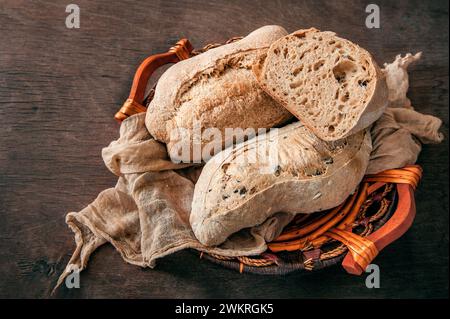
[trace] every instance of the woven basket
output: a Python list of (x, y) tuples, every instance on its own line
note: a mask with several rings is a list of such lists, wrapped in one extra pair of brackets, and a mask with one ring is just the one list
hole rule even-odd
[[(228, 257), (217, 255), (200, 253), (200, 257), (229, 268), (244, 272), (263, 274), (284, 274), (297, 270), (316, 270), (340, 263), (346, 271), (352, 274), (361, 274), (382, 249), (403, 235), (411, 225), (415, 216), (414, 192), (422, 175), (422, 169), (415, 164), (403, 168), (388, 170), (375, 175), (366, 175), (355, 193), (339, 206), (331, 210), (305, 215), (297, 215), (294, 219), (273, 242), (268, 243), (268, 250), (259, 256)], [(209, 44), (201, 49), (195, 51), (187, 39), (182, 39), (165, 53), (150, 56), (142, 62), (135, 75), (129, 97), (114, 117), (120, 122), (136, 113), (145, 112), (154, 95), (153, 87), (146, 96), (146, 88), (151, 75), (159, 67), (168, 63), (175, 63), (199, 54), (216, 47), (239, 40), (243, 37), (235, 37), (222, 44)]]

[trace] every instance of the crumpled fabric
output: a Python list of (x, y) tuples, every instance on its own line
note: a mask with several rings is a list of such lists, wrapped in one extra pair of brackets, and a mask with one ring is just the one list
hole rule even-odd
[(293, 215), (281, 212), (268, 219), (263, 223), (250, 229), (244, 229), (234, 234), (218, 247), (207, 247), (200, 244), (193, 233), (189, 221), (194, 188), (202, 167), (189, 164), (175, 164), (169, 160), (164, 145), (154, 140), (145, 127), (145, 112), (130, 117), (122, 123), (119, 138), (101, 151), (106, 166), (119, 177), (116, 186), (105, 190), (90, 204), (80, 212), (69, 212), (66, 217), (66, 222), (75, 234), (76, 249), (64, 271), (57, 282), (58, 287), (73, 270), (81, 271), (86, 267), (89, 257), (98, 247), (107, 242), (112, 244), (126, 262), (143, 267), (154, 267), (156, 259), (186, 248), (233, 257), (260, 254), (267, 249), (266, 242), (273, 240), (292, 219)]
[[(149, 133), (144, 124), (145, 112), (130, 117), (123, 122), (120, 129), (120, 137), (102, 151), (104, 162), (111, 172), (118, 176), (118, 181), (115, 187), (102, 191), (95, 200), (80, 212), (69, 212), (66, 217), (66, 222), (75, 234), (76, 248), (68, 264), (58, 280), (58, 287), (72, 271), (80, 271), (86, 267), (90, 256), (98, 247), (108, 242), (114, 246), (126, 262), (143, 267), (154, 267), (157, 259), (183, 249), (190, 248), (205, 252), (227, 256), (244, 256), (262, 254), (267, 248), (266, 243), (277, 237), (285, 226), (293, 219), (293, 215), (281, 212), (272, 216), (260, 225), (248, 229), (244, 229), (230, 236), (224, 243), (217, 247), (207, 247), (200, 244), (195, 237), (189, 223), (194, 187), (202, 168), (191, 164), (177, 164), (170, 161), (164, 144), (157, 142)], [(414, 111), (406, 95), (408, 87), (408, 76), (406, 69), (409, 64), (419, 58), (420, 54), (413, 56), (409, 54), (404, 57), (397, 56), (393, 63), (384, 65), (389, 91), (389, 106), (380, 119), (373, 124), (371, 131), (373, 147), (367, 173), (375, 173), (387, 169), (396, 168), (415, 163), (420, 152), (422, 143), (438, 143), (444, 138), (439, 132), (441, 121), (435, 117)]]
[(392, 107), (411, 108), (411, 103), (407, 96), (407, 92), (409, 88), (409, 77), (407, 71), (408, 66), (412, 63), (419, 60), (421, 58), (422, 52), (419, 52), (414, 55), (410, 53), (406, 54), (403, 58), (401, 55), (397, 55), (394, 61), (390, 64), (386, 63), (384, 65), (384, 72), (386, 76), (386, 81), (388, 89), (388, 94), (389, 106)]
[(415, 111), (407, 95), (409, 84), (409, 79), (407, 71), (407, 67), (412, 63), (420, 59), (421, 52), (414, 55), (409, 53), (404, 56), (398, 55), (392, 63), (386, 64), (385, 62), (383, 71), (386, 76), (386, 80), (389, 92), (388, 95), (389, 103), (387, 108), (380, 118), (371, 127), (372, 146), (373, 146), (369, 164), (367, 169), (366, 174), (375, 174), (387, 169), (399, 168), (416, 162), (422, 148), (422, 144), (429, 144), (440, 143), (444, 138), (443, 134), (439, 132), (442, 122), (439, 118), (430, 115), (426, 115)]
[(366, 174), (375, 174), (387, 169), (399, 168), (416, 162), (422, 148), (422, 144), (439, 143), (445, 138), (439, 131), (442, 121), (434, 116), (421, 114), (409, 108), (394, 108), (388, 107), (379, 120), (375, 122), (371, 129), (372, 143), (373, 147), (369, 163)]

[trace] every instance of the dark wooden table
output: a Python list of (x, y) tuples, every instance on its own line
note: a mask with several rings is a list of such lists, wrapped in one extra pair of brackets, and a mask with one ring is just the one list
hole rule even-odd
[[(112, 117), (126, 98), (135, 69), (147, 55), (165, 51), (181, 37), (187, 37), (197, 47), (247, 33), (265, 24), (280, 24), (290, 31), (309, 26), (335, 31), (367, 48), (380, 63), (393, 60), (396, 54), (423, 51), (423, 60), (411, 68), (409, 97), (419, 111), (439, 116), (444, 122), (443, 131), (447, 138), (441, 145), (425, 145), (419, 160), (425, 171), (417, 196), (417, 219), (407, 234), (383, 251), (376, 261), (381, 270), (381, 289), (367, 289), (364, 278), (348, 275), (339, 266), (315, 273), (298, 273), (282, 277), (242, 275), (209, 263), (188, 251), (181, 252), (159, 261), (156, 269), (142, 269), (125, 263), (110, 245), (105, 245), (93, 254), (87, 270), (82, 273), (80, 290), (63, 288), (55, 296), (64, 298), (151, 297), (265, 297), (269, 298), (344, 297), (448, 297), (448, 231), (449, 227), (448, 84), (448, 1), (376, 1), (381, 11), (381, 29), (365, 28), (365, 7), (370, 1), (154, 1), (137, 2), (129, 1), (22, 1), (2, 0), (0, 4), (0, 288), (0, 297), (47, 298), (74, 248), (73, 233), (65, 226), (64, 217), (67, 212), (80, 210), (94, 199), (100, 191), (114, 185), (116, 178), (103, 166), (100, 150), (118, 136), (118, 125)], [(69, 29), (65, 27), (66, 5), (73, 2), (81, 8), (81, 29)]]

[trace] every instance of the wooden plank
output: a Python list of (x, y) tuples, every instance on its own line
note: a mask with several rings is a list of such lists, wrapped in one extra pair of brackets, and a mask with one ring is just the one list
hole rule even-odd
[[(444, 122), (444, 134), (448, 135), (448, 1), (376, 1), (381, 10), (381, 29), (368, 29), (364, 26), (366, 1), (208, 1), (148, 1), (142, 2), (76, 1), (81, 10), (81, 29), (66, 29), (65, 22), (67, 1), (23, 1), (3, 0), (0, 11), (0, 175), (0, 297), (47, 298), (74, 247), (73, 236), (63, 221), (68, 210), (78, 211), (93, 200), (100, 191), (115, 184), (115, 178), (102, 164), (100, 150), (118, 135), (118, 125), (113, 119), (114, 114), (126, 99), (135, 69), (147, 55), (165, 51), (179, 39), (186, 36), (195, 47), (247, 33), (264, 24), (281, 24), (290, 31), (309, 26), (335, 31), (367, 48), (379, 62), (390, 61), (399, 53), (424, 51), (423, 60), (411, 68), (411, 87), (409, 95), (419, 111), (439, 116)], [(81, 289), (61, 289), (56, 296), (61, 298), (112, 297), (268, 297), (448, 297), (448, 142), (447, 138), (441, 145), (426, 145), (418, 162), (424, 167), (424, 177), (417, 193), (417, 216), (414, 224), (406, 235), (384, 250), (376, 260), (381, 269), (381, 289), (366, 289), (363, 277), (348, 276), (339, 266), (316, 273), (298, 273), (283, 277), (268, 277), (253, 275), (242, 275), (209, 263), (190, 252), (181, 252), (160, 261), (155, 269), (142, 269), (126, 264), (110, 246), (105, 246), (93, 255), (90, 265), (81, 278)]]

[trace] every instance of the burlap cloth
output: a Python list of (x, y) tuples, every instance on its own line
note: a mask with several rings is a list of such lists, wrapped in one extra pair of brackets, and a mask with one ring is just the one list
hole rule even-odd
[[(94, 201), (80, 212), (69, 212), (65, 220), (75, 234), (76, 249), (66, 268), (59, 278), (57, 286), (61, 284), (66, 276), (74, 270), (80, 271), (86, 267), (90, 256), (99, 246), (108, 242), (114, 246), (126, 262), (143, 267), (154, 267), (156, 259), (186, 248), (192, 248), (202, 251), (229, 256), (239, 256), (261, 254), (267, 249), (266, 243), (276, 237), (293, 218), (290, 214), (282, 213), (275, 214), (260, 225), (234, 234), (218, 247), (205, 247), (197, 241), (191, 229), (189, 221), (194, 185), (203, 167), (172, 163), (168, 157), (165, 145), (154, 140), (144, 125), (145, 114), (141, 113), (126, 119), (121, 125), (119, 138), (103, 149), (102, 154), (106, 166), (119, 178), (115, 187), (103, 190)], [(404, 57), (397, 56), (394, 62), (385, 66), (389, 93), (390, 106), (383, 115), (372, 127), (373, 150), (367, 173), (375, 173), (387, 169), (396, 168), (415, 163), (421, 148), (421, 143), (439, 143), (444, 137), (438, 132), (442, 121), (437, 118), (414, 111), (406, 94), (408, 87), (408, 75), (406, 71), (408, 64), (420, 58), (420, 54), (413, 56), (409, 54)]]

